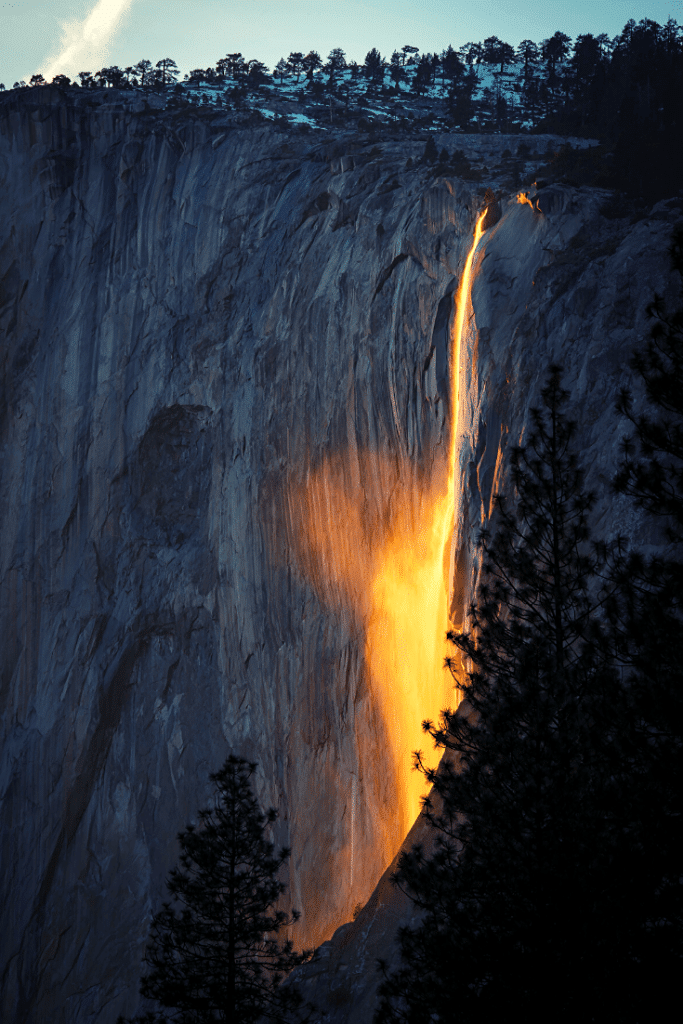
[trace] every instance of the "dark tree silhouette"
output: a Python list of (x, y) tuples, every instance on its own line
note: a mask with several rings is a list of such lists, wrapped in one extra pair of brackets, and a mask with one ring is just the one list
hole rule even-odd
[(464, 66), (460, 58), (450, 45), (447, 49), (442, 52), (441, 59), (442, 84), (445, 89), (447, 83), (452, 87), (462, 76), (464, 72)]
[(266, 65), (256, 60), (250, 60), (247, 66), (246, 83), (249, 90), (253, 92), (258, 90), (259, 86), (270, 81), (268, 70)]
[(286, 60), (284, 58), (280, 58), (276, 65), (274, 69), (274, 76), (276, 75), (279, 79), (281, 84), (283, 81), (285, 76), (288, 76), (289, 70)]
[(339, 73), (347, 67), (346, 55), (343, 49), (339, 48), (333, 48), (328, 55), (328, 63), (327, 67), (329, 71), (330, 79), (331, 80)]
[(574, 102), (579, 106), (581, 113), (581, 124), (595, 122), (599, 105), (604, 89), (606, 65), (599, 40), (591, 34), (577, 36), (565, 81), (571, 89)]
[(462, 46), (459, 51), (464, 62), (470, 67), (481, 62), (483, 53), (483, 48), (482, 44), (473, 42), (470, 41)]
[(491, 36), (484, 39), (482, 57), (483, 62), (492, 65), (496, 65), (498, 62), (498, 54), (501, 44), (501, 40), (495, 36)]
[(217, 61), (215, 71), (216, 77), (223, 82), (227, 76), (235, 79), (241, 77), (244, 71), (245, 62), (241, 53), (232, 53), (225, 56)]
[(125, 83), (125, 76), (123, 71), (116, 66), (112, 66), (103, 68), (94, 74), (95, 79), (100, 83), (106, 87), (117, 88), (121, 88)]
[[(464, 127), (468, 125), (473, 115), (473, 93), (477, 86), (477, 77), (475, 72), (469, 70), (457, 85), (450, 90), (448, 102), (449, 115), (454, 124)], [(469, 161), (467, 161), (467, 171), (470, 171)]]
[(209, 78), (206, 69), (199, 68), (197, 69), (192, 69), (185, 77), (185, 79), (189, 85), (200, 85), (201, 83), (208, 82)]
[(524, 78), (525, 84), (531, 78), (533, 71), (539, 60), (539, 52), (537, 44), (533, 41), (529, 39), (524, 39), (518, 44), (517, 51), (517, 59), (524, 65)]
[(165, 58), (157, 62), (156, 67), (160, 73), (161, 77), (161, 83), (164, 87), (168, 84), (175, 84), (179, 72), (176, 62), (171, 58)]
[(412, 89), (418, 95), (423, 95), (431, 83), (432, 70), (430, 58), (425, 53), (420, 57), (412, 82)]
[[(635, 428), (635, 437), (628, 437), (623, 444), (624, 458), (616, 479), (617, 491), (632, 496), (639, 506), (658, 518), (666, 520), (665, 527), (669, 540), (677, 544), (683, 543), (683, 306), (667, 315), (662, 295), (656, 295), (647, 312), (655, 322), (649, 339), (644, 349), (635, 351), (631, 364), (644, 385), (651, 409), (636, 415), (633, 411), (633, 396), (629, 389), (622, 389), (617, 405), (618, 411), (628, 418)], [(680, 292), (683, 297), (683, 227), (678, 226), (673, 236), (670, 252), (673, 268), (678, 275)], [(637, 440), (639, 455), (635, 454)]]
[(312, 50), (304, 57), (302, 62), (306, 75), (307, 80), (310, 84), (313, 80), (313, 76), (315, 71), (322, 67), (322, 59), (317, 51)]
[(543, 41), (541, 45), (541, 50), (543, 59), (547, 64), (552, 74), (556, 73), (557, 66), (568, 54), (571, 41), (570, 37), (563, 33), (558, 31), (551, 37)]
[(484, 39), (482, 58), (484, 62), (494, 66), (499, 65), (501, 74), (503, 72), (506, 65), (514, 62), (516, 58), (514, 49), (507, 43), (494, 36)]
[[(683, 960), (683, 900), (681, 890), (683, 835), (679, 798), (683, 787), (683, 304), (670, 312), (658, 294), (647, 310), (654, 322), (647, 346), (635, 351), (631, 365), (643, 384), (650, 407), (636, 414), (632, 392), (623, 390), (616, 406), (635, 428), (634, 434), (623, 442), (623, 459), (614, 483), (616, 491), (627, 494), (659, 524), (668, 543), (659, 555), (647, 558), (637, 553), (621, 557), (613, 574), (620, 584), (619, 601), (613, 618), (623, 650), (634, 667), (633, 687), (635, 706), (634, 745), (642, 769), (634, 781), (634, 800), (642, 826), (638, 845), (643, 851), (642, 886), (655, 893), (649, 918), (658, 924), (643, 956), (653, 988), (670, 995), (673, 980), (679, 976)], [(683, 302), (683, 225), (674, 231), (670, 253), (679, 281), (679, 303)]]
[(364, 73), (366, 78), (374, 84), (380, 84), (383, 78), (384, 68), (384, 63), (380, 53), (376, 48), (372, 48), (366, 55), (364, 63)]
[(400, 82), (405, 80), (406, 76), (403, 65), (404, 55), (402, 61), (402, 56), (398, 51), (394, 51), (391, 55), (389, 72), (391, 80), (394, 82), (394, 88), (397, 93), (400, 89)]
[(438, 150), (435, 142), (433, 136), (430, 135), (426, 142), (422, 157), (422, 162), (425, 163), (434, 164), (438, 158)]
[(143, 88), (150, 87), (154, 81), (154, 69), (151, 61), (144, 59), (138, 62), (134, 67), (135, 73), (139, 76), (140, 84)]
[(304, 54), (298, 51), (294, 51), (289, 54), (287, 61), (287, 65), (291, 72), (297, 76), (297, 85), (300, 79), (301, 73), (304, 69)]
[(565, 418), (559, 367), (552, 367), (543, 395), (543, 411), (535, 410), (528, 444), (512, 451), (512, 480), (518, 496), (514, 510), (499, 495), (495, 536), (483, 533), (484, 573), (471, 614), (472, 630), (448, 635), (471, 668), (465, 683), (460, 677), (458, 659), (449, 661), (469, 710), (443, 713), (439, 728), (425, 722), (425, 729), (448, 754), (437, 771), (423, 770), (436, 789), (435, 803), (426, 802), (425, 813), (437, 830), (435, 854), (428, 858), (419, 846), (401, 857), (395, 879), (424, 913), (421, 925), (399, 931), (402, 965), (383, 982), (376, 1022), (476, 1022), (508, 1018), (513, 1006), (529, 1021), (638, 1020), (648, 1016), (629, 1016), (644, 920), (639, 892), (638, 861), (630, 841), (635, 832), (628, 786), (634, 771), (622, 739), (629, 731), (621, 722), (630, 709), (628, 689), (610, 658), (611, 647), (600, 617), (601, 583), (605, 554), (591, 545), (587, 522), (594, 496), (586, 491), (574, 447), (574, 425)]
[(417, 54), (420, 48), (408, 45), (404, 45), (401, 49), (403, 56), (403, 66), (406, 62), (406, 59), (411, 60), (413, 59), (413, 55)]
[(295, 988), (280, 983), (291, 969), (309, 959), (311, 952), (294, 953), (290, 940), (279, 946), (275, 935), (300, 915), (272, 909), (286, 888), (277, 876), (290, 853), (286, 847), (277, 853), (264, 832), (278, 817), (274, 808), (263, 814), (252, 792), (250, 779), (257, 766), (231, 754), (220, 771), (210, 777), (216, 786), (215, 806), (199, 812), (200, 826), (189, 825), (178, 837), (181, 847), (180, 866), (171, 872), (167, 886), (174, 904), (166, 903), (154, 917), (145, 961), (150, 971), (141, 980), (141, 994), (168, 1009), (135, 1018), (140, 1022), (173, 1021), (183, 1024), (223, 1021), (229, 1024), (268, 1020), (279, 1023), (301, 1018), (302, 999)]

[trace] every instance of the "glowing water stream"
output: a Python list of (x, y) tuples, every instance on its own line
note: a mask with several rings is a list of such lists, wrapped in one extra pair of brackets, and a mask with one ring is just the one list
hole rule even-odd
[(423, 776), (412, 769), (412, 751), (425, 746), (426, 738), (420, 726), (424, 719), (437, 720), (443, 707), (457, 703), (450, 676), (444, 669), (444, 658), (448, 652), (445, 638), (449, 625), (449, 551), (456, 507), (456, 463), (459, 416), (462, 342), (471, 305), (472, 266), (476, 249), (483, 232), (484, 212), (479, 217), (456, 297), (456, 311), (451, 332), (451, 418), (447, 491), (430, 495), (418, 523), (407, 523), (400, 507), (394, 517), (392, 534), (374, 561), (371, 585), (372, 613), (366, 637), (366, 656), (378, 694), (396, 764), (401, 797), (402, 821), (396, 849), (420, 811), (420, 802), (426, 791)]
[[(420, 811), (420, 800), (426, 791), (423, 776), (412, 769), (412, 751), (427, 745), (420, 725), (425, 718), (437, 720), (441, 709), (455, 702), (451, 677), (444, 668), (449, 599), (449, 557), (456, 507), (456, 463), (459, 416), (462, 344), (471, 309), (472, 268), (485, 214), (477, 219), (474, 237), (459, 284), (451, 333), (451, 418), (447, 481), (430, 486), (424, 494), (416, 495), (396, 471), (394, 462), (356, 452), (329, 460), (309, 477), (305, 495), (299, 495), (291, 512), (300, 520), (300, 568), (325, 601), (366, 623), (365, 652), (375, 704), (380, 709), (396, 775), (398, 814), (395, 826), (385, 838), (385, 863), (392, 859)], [(385, 497), (389, 531), (369, 521), (362, 484), (374, 474), (373, 491)]]

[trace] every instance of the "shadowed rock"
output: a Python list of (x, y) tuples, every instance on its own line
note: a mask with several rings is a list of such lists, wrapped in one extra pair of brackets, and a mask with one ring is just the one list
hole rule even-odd
[[(329, 156), (299, 136), (266, 129), (238, 130), (215, 119), (188, 119), (78, 106), (53, 89), (0, 98), (0, 410), (2, 543), (0, 547), (0, 703), (3, 731), (0, 758), (2, 1019), (23, 1024), (108, 1024), (135, 1011), (140, 964), (150, 920), (179, 852), (175, 837), (210, 796), (209, 776), (231, 751), (258, 761), (257, 797), (281, 810), (274, 841), (291, 845), (288, 903), (302, 910), (296, 944), (320, 944), (369, 899), (402, 837), (382, 708), (376, 705), (364, 658), (364, 611), (348, 609), (340, 580), (327, 578), (323, 592), (299, 564), (302, 529), (288, 497), (324, 464), (336, 464), (345, 494), (357, 502), (369, 551), (384, 543), (398, 492), (417, 516), (428, 482), (444, 474), (451, 409), (445, 352), (448, 312), (481, 200), (466, 183), (416, 165), (424, 141), (342, 139)], [(462, 496), (453, 544), (453, 620), (461, 621), (478, 570), (473, 542), (504, 479), (504, 448), (521, 437), (549, 360), (564, 362), (590, 470), (589, 486), (605, 487), (621, 437), (611, 412), (613, 395), (627, 379), (625, 353), (648, 333), (643, 311), (654, 290), (666, 290), (668, 221), (604, 221), (599, 193), (555, 187), (542, 191), (537, 209), (507, 199), (481, 245), (472, 296), (477, 329), (466, 344), (459, 467)], [(400, 916), (383, 881), (375, 901), (344, 933), (347, 968), (363, 978)], [(597, 528), (636, 534), (641, 522), (621, 499), (596, 508)], [(489, 158), (510, 139), (457, 137), (471, 160)], [(315, 529), (341, 535), (346, 527), (319, 504)], [(370, 1019), (370, 981), (353, 1019)]]

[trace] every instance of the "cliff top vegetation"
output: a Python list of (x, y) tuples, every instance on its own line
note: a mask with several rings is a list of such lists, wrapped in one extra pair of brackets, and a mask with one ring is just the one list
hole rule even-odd
[[(372, 132), (552, 133), (600, 140), (601, 148), (590, 156), (560, 161), (559, 173), (580, 183), (604, 185), (651, 198), (674, 195), (681, 184), (675, 156), (683, 147), (683, 28), (672, 17), (663, 26), (649, 19), (628, 21), (619, 36), (580, 34), (574, 40), (560, 31), (539, 42), (526, 38), (515, 48), (496, 36), (430, 54), (408, 44), (388, 56), (371, 47), (362, 65), (348, 60), (343, 50), (335, 47), (324, 60), (318, 52), (292, 52), (272, 69), (239, 53), (229, 53), (208, 68), (193, 69), (180, 82), (176, 61), (167, 56), (154, 65), (147, 58), (128, 68), (109, 67), (78, 73), (78, 83), (61, 74), (50, 83), (68, 92), (87, 89), (93, 102), (109, 99), (138, 108), (192, 113), (216, 111), (237, 125), (271, 123), (281, 129), (334, 132), (350, 129)], [(15, 82), (12, 90), (47, 86), (41, 75), (34, 75), (29, 82)]]

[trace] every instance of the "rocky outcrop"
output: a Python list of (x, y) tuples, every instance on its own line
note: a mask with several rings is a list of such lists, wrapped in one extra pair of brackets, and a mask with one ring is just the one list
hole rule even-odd
[[(465, 397), (459, 446), (461, 501), (454, 542), (452, 619), (460, 622), (479, 573), (476, 542), (479, 530), (489, 522), (492, 495), (505, 487), (505, 448), (523, 442), (531, 408), (538, 403), (547, 366), (552, 362), (563, 364), (589, 487), (598, 495), (592, 522), (596, 537), (610, 539), (620, 533), (649, 551), (662, 543), (662, 536), (625, 499), (612, 496), (609, 487), (626, 429), (614, 413), (614, 398), (623, 384), (633, 383), (628, 372), (628, 355), (649, 336), (645, 307), (656, 290), (673, 302), (678, 299), (666, 252), (673, 223), (681, 218), (683, 200), (659, 203), (648, 217), (635, 223), (608, 220), (599, 213), (605, 197), (597, 192), (557, 186), (529, 192), (529, 202), (503, 201), (501, 219), (485, 234), (476, 257), (472, 301), (476, 326), (469, 332), (461, 394)], [(397, 964), (396, 930), (402, 925), (416, 925), (420, 916), (406, 895), (390, 882), (398, 855), (355, 920), (342, 926), (319, 951), (317, 960), (296, 973), (304, 994), (320, 1010), (315, 1020), (336, 1024), (371, 1024), (380, 977), (376, 960)], [(403, 849), (419, 842), (428, 853), (434, 836), (426, 821), (420, 817), (406, 838)], [(465, 701), (457, 713), (468, 713)], [(643, 399), (636, 388), (636, 404)]]
[[(469, 186), (417, 164), (424, 141), (363, 142), (232, 128), (215, 120), (69, 105), (48, 92), (0, 101), (1, 559), (1, 660), (2, 1017), (9, 1022), (110, 1022), (133, 1009), (148, 923), (179, 852), (175, 837), (210, 795), (208, 776), (231, 751), (259, 761), (258, 797), (281, 811), (273, 838), (292, 847), (289, 901), (304, 911), (296, 942), (317, 946), (366, 902), (402, 837), (392, 759), (363, 658), (364, 604), (348, 597), (357, 584), (308, 553), (306, 535), (344, 538), (346, 526), (317, 484), (323, 467), (334, 467), (336, 491), (357, 502), (368, 552), (386, 537), (397, 492), (417, 516), (431, 481), (444, 473), (449, 419), (448, 330), (454, 291), (480, 201)], [(663, 280), (671, 208), (633, 225), (600, 217), (600, 195), (553, 186), (528, 205), (500, 197), (501, 216), (483, 242), (472, 296), (477, 330), (469, 338), (461, 449), (462, 505), (454, 547), (453, 619), (461, 618), (476, 569), (472, 543), (501, 478), (505, 444), (519, 439), (549, 358), (565, 362), (594, 481), (608, 478), (619, 435), (610, 408), (630, 347), (646, 334), (643, 306)], [(598, 525), (635, 530), (628, 506), (603, 504)], [(469, 156), (493, 154), (502, 141), (472, 139)]]

